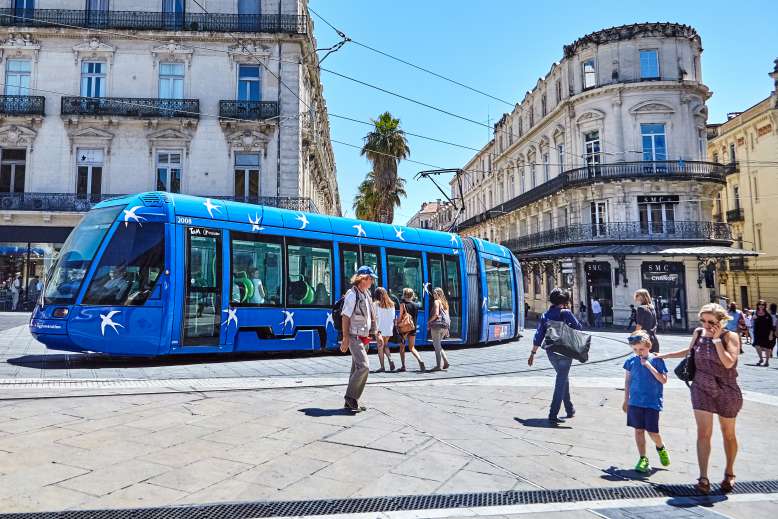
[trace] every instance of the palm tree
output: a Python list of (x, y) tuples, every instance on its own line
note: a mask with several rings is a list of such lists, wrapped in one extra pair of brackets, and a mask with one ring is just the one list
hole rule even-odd
[(357, 218), (364, 220), (377, 221), (379, 209), (378, 205), (378, 197), (373, 180), (373, 173), (369, 172), (364, 181), (359, 185), (357, 194), (354, 199), (353, 206)]
[[(393, 184), (383, 195), (378, 192), (375, 182), (375, 175), (372, 171), (367, 174), (365, 179), (358, 188), (358, 192), (354, 199), (353, 206), (356, 217), (360, 219), (388, 223), (392, 222), (394, 208), (401, 206), (401, 199), (407, 196), (405, 189), (406, 180), (398, 176)], [(391, 218), (381, 218), (389, 215), (383, 214), (388, 208), (391, 212)]]
[(400, 127), (400, 121), (392, 116), (389, 112), (385, 112), (373, 121), (374, 127), (365, 137), (361, 155), (365, 156), (372, 164), (375, 190), (378, 194), (378, 221), (390, 224), (393, 220), (395, 206), (400, 203), (394, 204), (393, 191), (396, 195), (401, 190), (403, 194), (395, 196), (397, 200), (404, 195), (404, 183), (398, 183), (398, 167), (399, 161), (405, 159), (411, 154), (404, 132)]

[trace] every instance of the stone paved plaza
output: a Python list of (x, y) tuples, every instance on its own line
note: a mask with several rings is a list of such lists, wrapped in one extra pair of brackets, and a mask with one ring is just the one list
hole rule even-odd
[[(101, 509), (251, 501), (443, 494), (512, 490), (637, 487), (660, 483), (692, 483), (696, 477), (695, 430), (687, 389), (675, 379), (667, 387), (661, 428), (673, 462), (669, 468), (657, 467), (645, 478), (631, 470), (638, 456), (622, 410), (624, 332), (598, 332), (592, 348), (592, 362), (573, 367), (572, 388), (577, 417), (553, 428), (545, 421), (554, 375), (542, 354), (532, 371), (525, 364), (530, 341), (452, 351), (449, 373), (372, 375), (364, 398), (369, 410), (355, 416), (343, 414), (341, 404), (350, 357), (338, 355), (262, 356), (219, 359), (116, 360), (46, 352), (21, 326), (0, 333), (0, 512)], [(775, 479), (778, 474), (778, 456), (774, 456), (778, 429), (778, 386), (775, 369), (752, 367), (755, 356), (748, 347), (739, 372), (747, 400), (738, 421), (741, 449), (736, 468), (739, 481)], [(428, 515), (419, 510), (410, 516), (512, 515), (546, 517), (554, 510), (559, 517), (722, 517), (766, 517), (778, 513), (778, 496), (739, 496), (711, 500), (708, 508), (648, 500), (607, 505), (593, 503), (509, 511), (448, 510)], [(715, 432), (711, 471), (713, 482), (721, 479), (723, 456), (719, 432)], [(661, 336), (664, 348), (684, 345), (685, 336)]]

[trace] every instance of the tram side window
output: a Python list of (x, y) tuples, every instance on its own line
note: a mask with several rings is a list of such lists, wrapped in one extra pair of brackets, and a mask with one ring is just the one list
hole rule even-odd
[(143, 305), (149, 298), (164, 267), (164, 224), (160, 223), (119, 225), (103, 255), (85, 296), (84, 305), (136, 306)]
[(387, 253), (387, 260), (388, 270), (387, 277), (389, 294), (395, 297), (399, 300), (402, 298), (403, 288), (409, 288), (413, 289), (417, 297), (419, 303), (423, 304), (423, 293), (422, 261), (420, 255), (411, 255), (403, 254), (395, 251)]
[(299, 240), (289, 240), (287, 244), (287, 260), (288, 264), (287, 279), (287, 306), (330, 306), (332, 302), (332, 247), (330, 243)]
[(506, 264), (486, 259), (485, 262), (487, 286), (488, 306), (490, 311), (512, 311), (512, 288), (510, 266)]
[(231, 303), (236, 305), (257, 306), (281, 306), (282, 266), (282, 238), (262, 237), (244, 233), (233, 233), (231, 248), (232, 282), (231, 287)]

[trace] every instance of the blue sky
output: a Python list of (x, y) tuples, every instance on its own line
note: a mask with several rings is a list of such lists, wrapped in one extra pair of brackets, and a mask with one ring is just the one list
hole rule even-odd
[[(744, 110), (770, 94), (773, 84), (767, 75), (778, 55), (778, 5), (771, 1), (651, 1), (528, 2), (504, 0), (469, 1), (457, 0), (310, 0), (311, 7), (353, 39), (402, 58), (513, 103), (521, 99), (562, 55), (562, 46), (590, 32), (611, 26), (648, 21), (669, 21), (693, 25), (702, 37), (704, 81), (714, 94), (709, 101), (709, 122), (724, 121), (727, 112)], [(352, 43), (325, 59), (323, 67), (474, 119), (492, 123), (512, 106), (472, 92), (376, 54)], [(400, 119), (404, 130), (480, 149), (491, 138), (488, 128), (462, 121), (360, 85), (323, 71), (321, 75), (329, 112), (366, 121), (387, 110)], [(356, 188), (371, 167), (357, 149), (333, 142), (344, 214), (353, 217), (352, 203)], [(442, 167), (462, 167), (475, 152), (409, 137), (412, 159)], [(413, 181), (414, 174), (427, 167), (403, 161), (399, 174), (408, 180), (408, 197), (397, 211), (394, 222), (404, 224), (424, 201), (440, 197), (429, 180)], [(370, 127), (330, 117), (332, 139), (359, 146)], [(320, 48), (330, 46), (340, 40), (335, 32), (315, 16), (315, 34)]]

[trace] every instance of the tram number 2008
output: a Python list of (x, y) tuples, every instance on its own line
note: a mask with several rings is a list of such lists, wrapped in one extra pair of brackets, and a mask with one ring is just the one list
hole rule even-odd
[(177, 223), (180, 224), (192, 224), (192, 220), (190, 217), (186, 217), (178, 216), (177, 219)]

